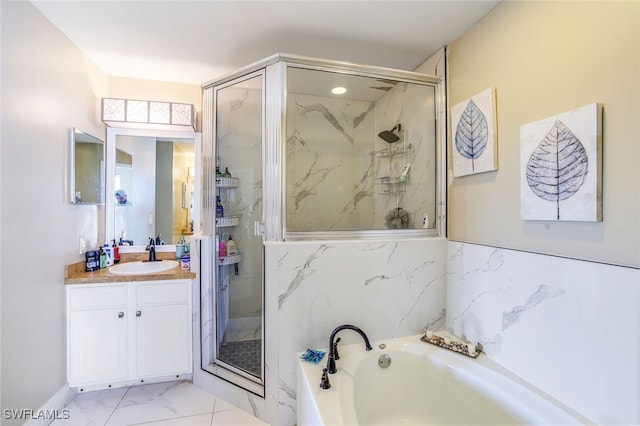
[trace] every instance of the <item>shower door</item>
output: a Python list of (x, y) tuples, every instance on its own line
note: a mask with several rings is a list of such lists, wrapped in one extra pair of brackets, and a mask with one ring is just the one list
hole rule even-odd
[(263, 162), (264, 74), (259, 71), (214, 88), (214, 131), (215, 185), (211, 189), (215, 191), (214, 274), (214, 284), (212, 290), (214, 321), (211, 354), (211, 366), (214, 374), (259, 394), (264, 393), (263, 284), (263, 240), (261, 231), (263, 218), (262, 200)]

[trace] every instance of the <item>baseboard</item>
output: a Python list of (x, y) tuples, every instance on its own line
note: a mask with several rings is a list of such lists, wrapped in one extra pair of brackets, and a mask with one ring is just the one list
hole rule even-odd
[(66, 383), (62, 388), (57, 391), (43, 406), (29, 414), (30, 414), (29, 419), (25, 424), (25, 426), (48, 426), (53, 420), (60, 419), (64, 419), (69, 417), (69, 413), (64, 410), (64, 409), (75, 396), (77, 393), (77, 389), (69, 387)]

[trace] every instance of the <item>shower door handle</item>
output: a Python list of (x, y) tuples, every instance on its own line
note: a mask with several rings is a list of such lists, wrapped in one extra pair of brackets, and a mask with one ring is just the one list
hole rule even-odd
[(260, 237), (264, 236), (265, 229), (264, 224), (263, 222), (258, 221), (254, 221), (254, 235), (258, 237)]

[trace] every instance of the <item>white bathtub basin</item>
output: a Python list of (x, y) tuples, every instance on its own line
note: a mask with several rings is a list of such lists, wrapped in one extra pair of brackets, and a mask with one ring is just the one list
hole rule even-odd
[(108, 271), (113, 274), (120, 275), (141, 275), (152, 274), (167, 271), (173, 269), (178, 266), (178, 262), (173, 260), (164, 260), (160, 261), (148, 262), (142, 261), (128, 262), (112, 266), (108, 268)]
[[(372, 351), (366, 352), (363, 344), (340, 346), (340, 358), (337, 362), (338, 373), (329, 375), (331, 389), (324, 390), (319, 387), (322, 370), (326, 365), (326, 356), (318, 366), (298, 360), (297, 425), (310, 425), (381, 425), (574, 425), (595, 424), (542, 392), (495, 363), (483, 354), (473, 359), (420, 341), (420, 335), (374, 342)], [(391, 365), (385, 369), (378, 367), (378, 358), (383, 353), (391, 356)], [(384, 350), (378, 347), (381, 343), (387, 344)]]

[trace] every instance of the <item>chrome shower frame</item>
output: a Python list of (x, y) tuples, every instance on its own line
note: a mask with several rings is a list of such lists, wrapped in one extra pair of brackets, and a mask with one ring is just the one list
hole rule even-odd
[[(202, 142), (202, 236), (212, 238), (215, 234), (215, 166), (216, 162), (215, 105), (214, 88), (229, 85), (250, 75), (262, 72), (264, 76), (263, 94), (264, 104), (262, 156), (263, 154), (263, 216), (258, 228), (262, 232), (263, 242), (276, 242), (290, 240), (383, 239), (395, 239), (425, 237), (446, 237), (446, 93), (444, 79), (416, 72), (280, 53), (258, 61), (229, 74), (203, 84)], [(287, 210), (285, 187), (286, 165), (285, 156), (286, 137), (287, 73), (289, 67), (382, 79), (391, 79), (401, 82), (432, 86), (435, 92), (436, 196), (436, 229), (413, 229), (295, 232), (286, 230), (286, 219), (284, 214)], [(211, 348), (205, 347), (214, 343), (201, 336), (202, 352), (201, 368), (264, 398), (264, 358), (271, 356), (265, 352), (274, 350), (263, 343), (263, 372), (261, 380), (255, 380), (228, 369), (211, 367)], [(204, 323), (215, 328), (215, 310), (203, 308), (201, 312), (201, 331)], [(211, 282), (201, 287), (201, 295), (213, 294), (210, 287), (216, 283)], [(265, 307), (263, 303), (263, 327)], [(264, 302), (264, 279), (262, 291)]]

